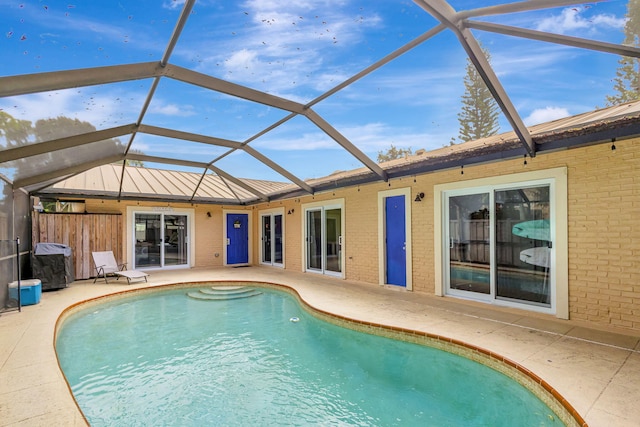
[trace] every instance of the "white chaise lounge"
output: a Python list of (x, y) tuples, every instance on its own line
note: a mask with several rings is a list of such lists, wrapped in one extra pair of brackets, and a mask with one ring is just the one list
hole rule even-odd
[(117, 264), (114, 255), (112, 251), (103, 251), (101, 252), (92, 252), (92, 255), (97, 274), (96, 278), (94, 280), (95, 284), (98, 278), (103, 277), (108, 284), (107, 275), (115, 275), (118, 281), (120, 276), (127, 278), (128, 285), (131, 281), (144, 278), (146, 283), (148, 274), (144, 272), (135, 270), (126, 270), (126, 264)]

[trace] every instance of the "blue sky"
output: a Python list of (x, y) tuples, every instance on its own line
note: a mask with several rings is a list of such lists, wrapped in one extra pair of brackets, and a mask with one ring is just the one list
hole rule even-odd
[[(171, 63), (305, 104), (438, 24), (412, 1), (299, 0), (294, 2), (270, 0), (230, 1), (198, 0), (171, 58)], [(160, 60), (184, 2), (176, 0), (102, 2), (92, 1), (1, 0), (0, 76)], [(446, 30), (312, 108), (371, 158), (392, 145), (418, 150), (440, 148), (457, 135), (466, 58), (454, 35)], [(473, 33), (491, 53), (491, 62), (500, 80), (527, 125), (534, 124), (603, 107), (606, 95), (612, 93), (618, 56), (476, 31)], [(241, 142), (286, 116), (286, 112), (163, 78), (143, 123), (224, 138)], [(86, 121), (101, 129), (135, 122), (152, 81), (143, 80), (0, 99), (0, 109), (15, 117), (32, 121), (62, 115)], [(250, 144), (302, 179), (324, 176), (336, 170), (356, 169), (362, 165), (304, 117), (297, 117)], [(482, 19), (487, 21), (616, 43), (622, 42), (626, 2), (613, 0)], [(225, 153), (227, 149), (139, 134), (133, 146), (149, 155), (207, 162)], [(284, 180), (247, 154), (238, 152), (223, 159), (215, 165), (239, 177)], [(496, 1), (450, 1), (456, 11), (501, 3)], [(510, 130), (505, 119), (501, 117), (501, 132)]]

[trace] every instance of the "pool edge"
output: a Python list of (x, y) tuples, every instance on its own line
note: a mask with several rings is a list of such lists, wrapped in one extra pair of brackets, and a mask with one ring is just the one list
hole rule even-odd
[(56, 349), (57, 338), (60, 328), (70, 316), (93, 305), (128, 297), (134, 294), (141, 294), (173, 289), (192, 288), (225, 284), (236, 286), (240, 285), (261, 287), (283, 291), (295, 297), (305, 310), (316, 317), (335, 325), (362, 332), (426, 346), (448, 352), (482, 364), (507, 376), (524, 387), (545, 403), (560, 419), (567, 426), (588, 427), (588, 424), (573, 406), (552, 386), (534, 372), (522, 365), (499, 354), (469, 343), (437, 334), (357, 319), (333, 313), (316, 307), (304, 299), (296, 289), (288, 285), (267, 281), (245, 280), (228, 280), (211, 280), (179, 282), (118, 291), (76, 302), (62, 310), (55, 323), (53, 338), (53, 348), (57, 363), (68, 390), (84, 422), (89, 425), (86, 418), (74, 396), (60, 363)]

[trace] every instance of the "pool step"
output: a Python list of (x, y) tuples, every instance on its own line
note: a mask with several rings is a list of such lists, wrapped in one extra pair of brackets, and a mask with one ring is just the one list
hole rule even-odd
[(200, 289), (198, 291), (188, 292), (187, 295), (192, 298), (202, 300), (228, 300), (244, 298), (260, 295), (262, 293), (253, 288), (241, 286), (215, 286), (210, 288)]
[(216, 295), (233, 295), (254, 292), (255, 288), (243, 286), (214, 286), (210, 288), (200, 289), (200, 292), (207, 294)]

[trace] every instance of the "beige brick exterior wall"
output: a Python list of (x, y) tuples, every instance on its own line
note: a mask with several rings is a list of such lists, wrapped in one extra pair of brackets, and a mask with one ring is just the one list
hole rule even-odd
[[(570, 318), (601, 325), (640, 329), (640, 139), (616, 142), (617, 150), (611, 152), (610, 145), (604, 144), (538, 155), (535, 159), (528, 158), (526, 167), (523, 158), (465, 167), (463, 176), (460, 169), (450, 170), (393, 180), (388, 183), (376, 183), (278, 202), (267, 203), (247, 208), (251, 216), (253, 245), (251, 256), (254, 264), (259, 264), (260, 210), (283, 207), (285, 224), (285, 269), (301, 272), (303, 266), (303, 203), (345, 198), (345, 260), (344, 269), (346, 278), (375, 284), (379, 281), (377, 192), (391, 189), (409, 187), (413, 198), (417, 193), (425, 192), (423, 202), (411, 202), (413, 292), (433, 293), (435, 288), (434, 261), (434, 185), (473, 179), (561, 167), (566, 167), (568, 175), (568, 242), (569, 312)], [(223, 258), (223, 206), (172, 204), (171, 206), (192, 208), (195, 214), (196, 238), (194, 265), (198, 267), (221, 266)], [(126, 212), (126, 207), (136, 202), (87, 201), (87, 210), (91, 212)]]

